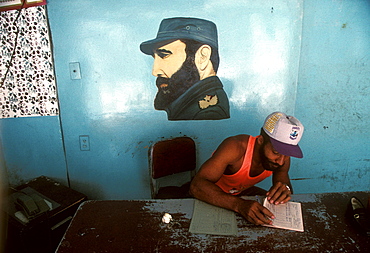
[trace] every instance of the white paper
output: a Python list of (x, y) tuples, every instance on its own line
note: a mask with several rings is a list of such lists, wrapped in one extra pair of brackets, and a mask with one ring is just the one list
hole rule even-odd
[(209, 204), (199, 200), (195, 199), (194, 206), (193, 216), (191, 222), (189, 230), (192, 233), (208, 234), (219, 235), (230, 235), (237, 236), (237, 229), (236, 216), (234, 212), (218, 207)]
[(268, 202), (267, 198), (265, 198), (263, 206), (270, 210), (274, 215), (276, 219), (272, 219), (272, 225), (263, 225), (265, 226), (285, 229), (303, 232), (304, 230), (302, 214), (301, 207), (301, 203), (295, 202), (288, 202), (283, 204), (275, 205)]

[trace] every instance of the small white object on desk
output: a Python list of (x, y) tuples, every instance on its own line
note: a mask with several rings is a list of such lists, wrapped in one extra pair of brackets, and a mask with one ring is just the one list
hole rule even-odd
[(162, 218), (162, 222), (164, 223), (168, 223), (167, 224), (171, 222), (172, 221), (172, 217), (169, 213), (165, 213)]

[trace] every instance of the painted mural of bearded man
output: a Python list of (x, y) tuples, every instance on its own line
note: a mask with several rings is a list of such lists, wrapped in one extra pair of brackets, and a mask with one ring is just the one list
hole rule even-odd
[(154, 106), (156, 110), (164, 110), (167, 112), (168, 120), (216, 120), (229, 118), (229, 102), (220, 79), (216, 76), (219, 63), (218, 44), (217, 28), (213, 22), (207, 20), (195, 18), (176, 17), (162, 20), (156, 38), (145, 42), (141, 43), (140, 50), (147, 55), (152, 55), (154, 59), (152, 74), (157, 78), (156, 83), (158, 90), (156, 97), (154, 101)]

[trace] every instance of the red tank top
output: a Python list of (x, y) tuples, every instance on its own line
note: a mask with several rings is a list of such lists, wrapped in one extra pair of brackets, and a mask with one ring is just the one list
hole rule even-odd
[(218, 186), (225, 192), (234, 195), (236, 195), (260, 182), (266, 178), (272, 175), (272, 171), (265, 170), (259, 175), (255, 177), (250, 177), (250, 170), (252, 161), (253, 153), (255, 142), (258, 136), (256, 137), (250, 136), (248, 142), (247, 149), (245, 154), (243, 163), (239, 171), (234, 174), (230, 175), (223, 175), (216, 184)]

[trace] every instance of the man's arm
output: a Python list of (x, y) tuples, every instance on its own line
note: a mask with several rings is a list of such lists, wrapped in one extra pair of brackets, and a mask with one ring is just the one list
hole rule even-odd
[(273, 185), (267, 193), (267, 197), (270, 202), (271, 203), (278, 204), (282, 204), (287, 202), (291, 199), (290, 195), (293, 193), (293, 189), (291, 185), (288, 172), (289, 172), (290, 164), (290, 157), (286, 157), (284, 165), (278, 170), (273, 173), (272, 181)]
[(271, 220), (268, 218), (274, 218), (271, 212), (256, 201), (246, 200), (240, 198), (226, 193), (215, 184), (225, 172), (226, 168), (244, 157), (245, 151), (242, 147), (240, 141), (235, 137), (231, 137), (222, 142), (212, 157), (203, 164), (191, 183), (190, 192), (196, 198), (211, 204), (217, 206), (231, 210), (241, 214), (243, 216), (249, 221), (255, 224), (271, 224)]

